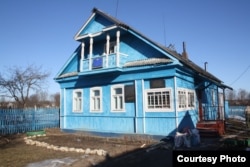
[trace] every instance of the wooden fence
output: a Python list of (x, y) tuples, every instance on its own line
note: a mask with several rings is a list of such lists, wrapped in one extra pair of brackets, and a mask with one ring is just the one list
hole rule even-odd
[(0, 109), (0, 135), (11, 134), (18, 133), (22, 133), (30, 131), (43, 130), (41, 129), (59, 127), (59, 108), (50, 108), (46, 109), (42, 108), (40, 109)]
[(246, 112), (247, 106), (229, 106), (228, 111), (229, 118), (230, 117), (237, 117), (246, 118)]

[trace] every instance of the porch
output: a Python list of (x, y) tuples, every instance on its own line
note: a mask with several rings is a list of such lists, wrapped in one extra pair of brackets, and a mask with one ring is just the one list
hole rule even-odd
[(198, 129), (201, 136), (220, 136), (224, 134), (225, 134), (225, 124), (224, 120), (218, 120), (210, 121), (206, 120), (204, 121), (199, 121), (196, 126), (197, 130)]
[(196, 126), (199, 131), (201, 136), (220, 136), (224, 134), (225, 133), (225, 129), (224, 112), (224, 106), (203, 106), (199, 111), (199, 121)]

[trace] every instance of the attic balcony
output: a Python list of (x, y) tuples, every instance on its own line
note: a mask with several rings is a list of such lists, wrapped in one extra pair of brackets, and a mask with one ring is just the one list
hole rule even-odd
[(126, 54), (122, 53), (112, 53), (108, 55), (105, 54), (101, 55), (89, 55), (87, 59), (85, 59), (81, 60), (80, 68), (80, 72), (83, 74), (90, 74), (106, 72), (120, 71), (121, 67), (123, 67), (126, 62), (127, 56)]

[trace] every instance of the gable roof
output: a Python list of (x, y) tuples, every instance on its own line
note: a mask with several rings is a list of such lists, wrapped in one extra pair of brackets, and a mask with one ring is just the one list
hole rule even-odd
[(92, 14), (85, 24), (82, 27), (77, 33), (74, 38), (76, 40), (80, 40), (81, 38), (81, 36), (85, 35), (83, 34), (82, 33), (82, 32), (87, 26), (89, 22), (91, 22), (92, 18), (93, 20), (95, 16), (99, 15), (103, 17), (108, 20), (110, 25), (106, 27), (108, 29), (112, 27), (113, 26), (121, 27), (127, 29), (129, 29), (129, 26), (115, 18), (110, 15), (107, 14), (101, 11), (96, 8), (93, 8), (92, 13)]
[[(164, 46), (153, 41), (133, 28), (124, 23), (110, 15), (96, 8), (93, 8), (92, 13), (90, 17), (87, 21), (77, 33), (74, 38), (75, 38), (75, 40), (79, 41), (83, 38), (89, 35), (90, 34), (84, 34), (82, 33), (88, 25), (88, 23), (98, 15), (106, 19), (107, 19), (107, 27), (103, 27), (102, 30), (103, 31), (107, 30), (111, 28), (115, 28), (119, 27), (125, 29), (131, 33), (143, 39), (152, 44), (156, 47), (167, 53), (176, 59), (183, 64), (183, 66), (194, 71), (196, 75), (197, 75), (214, 83), (221, 87), (226, 88), (232, 89), (232, 88), (223, 84), (223, 82), (212, 74), (204, 70), (204, 69), (197, 65), (187, 58), (184, 57), (180, 54)], [(153, 59), (155, 60), (150, 59), (152, 60), (142, 60), (131, 62), (127, 62), (124, 67), (129, 67), (138, 66), (149, 65), (153, 63), (160, 63), (159, 60)], [(164, 63), (168, 63), (172, 62), (168, 59), (167, 59), (162, 62)]]

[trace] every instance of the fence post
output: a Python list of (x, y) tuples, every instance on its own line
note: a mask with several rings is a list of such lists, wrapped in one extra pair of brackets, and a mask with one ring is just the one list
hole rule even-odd
[(246, 120), (247, 126), (250, 130), (250, 106), (247, 106), (246, 111)]

